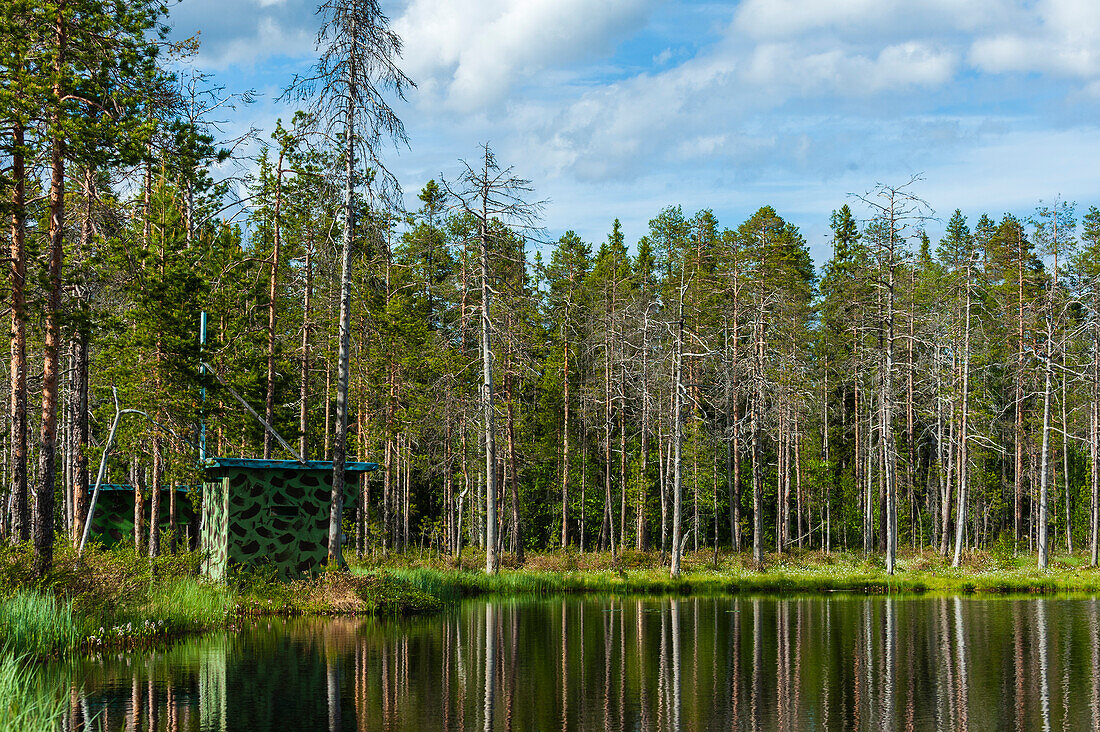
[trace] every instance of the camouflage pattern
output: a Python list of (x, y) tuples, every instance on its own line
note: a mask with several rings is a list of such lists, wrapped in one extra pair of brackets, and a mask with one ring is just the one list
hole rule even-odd
[[(202, 515), (201, 549), (205, 552), (203, 572), (212, 579), (224, 579), (230, 566), (272, 565), (283, 578), (293, 578), (318, 572), (326, 561), (332, 473), (331, 463), (312, 462), (303, 466), (291, 461), (247, 461), (214, 458), (208, 461)], [(357, 504), (359, 476), (364, 471), (350, 466), (377, 466), (365, 463), (351, 463), (348, 469), (344, 511), (349, 514)]]
[[(90, 539), (108, 548), (125, 543), (133, 546), (134, 520), (134, 491), (131, 485), (113, 485), (101, 485), (93, 516)], [(191, 499), (192, 493), (185, 488), (177, 488), (177, 512), (176, 529), (181, 539), (189, 539), (197, 533), (196, 513), (193, 509)], [(169, 503), (167, 494), (168, 488), (164, 487), (160, 504), (160, 523), (162, 535), (167, 535), (169, 531)], [(149, 498), (148, 494), (144, 501), (148, 515)], [(91, 495), (95, 485), (91, 485), (88, 490)]]

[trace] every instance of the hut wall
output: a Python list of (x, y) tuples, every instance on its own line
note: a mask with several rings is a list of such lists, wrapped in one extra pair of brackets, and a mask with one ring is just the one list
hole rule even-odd
[[(204, 510), (203, 548), (209, 553), (205, 569), (208, 576), (221, 580), (230, 566), (269, 566), (286, 579), (319, 572), (327, 557), (327, 543), (331, 489), (331, 469), (224, 466), (215, 470), (221, 480), (209, 482), (210, 508)], [(345, 492), (345, 510), (349, 512), (355, 508), (357, 491), (352, 489)], [(359, 472), (349, 472), (349, 487), (356, 485)]]

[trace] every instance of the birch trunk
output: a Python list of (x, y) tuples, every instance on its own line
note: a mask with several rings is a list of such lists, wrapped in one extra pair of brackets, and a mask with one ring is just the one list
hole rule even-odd
[(681, 385), (683, 361), (683, 328), (684, 324), (683, 307), (684, 288), (681, 284), (681, 289), (678, 315), (673, 382), (673, 433), (672, 437), (673, 457), (672, 463), (673, 477), (673, 503), (671, 565), (670, 574), (672, 578), (678, 578), (681, 572), (682, 530), (682, 473), (681, 464), (682, 442), (682, 412)]

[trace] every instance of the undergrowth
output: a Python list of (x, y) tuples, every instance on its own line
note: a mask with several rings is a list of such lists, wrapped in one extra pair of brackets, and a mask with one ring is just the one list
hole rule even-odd
[(125, 548), (107, 550), (94, 546), (78, 557), (69, 545), (58, 546), (51, 572), (39, 580), (31, 575), (32, 557), (30, 546), (0, 547), (0, 640), (11, 652), (39, 657), (64, 655), (82, 649), (149, 645), (186, 634), (237, 626), (243, 619), (271, 615), (336, 614), (411, 614), (438, 610), (441, 600), (395, 577), (384, 574), (365, 576), (336, 572), (288, 582), (280, 580), (268, 566), (233, 572), (225, 584), (200, 578), (201, 554), (192, 551), (150, 559)]

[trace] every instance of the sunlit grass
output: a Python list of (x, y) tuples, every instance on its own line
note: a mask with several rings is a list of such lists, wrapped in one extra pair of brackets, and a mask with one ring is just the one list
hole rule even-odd
[(36, 732), (61, 728), (65, 712), (65, 705), (56, 688), (52, 689), (40, 683), (35, 669), (6, 652), (0, 652), (0, 730), (7, 732)]
[(9, 598), (0, 602), (0, 642), (10, 650), (21, 654), (52, 655), (71, 650), (79, 644), (82, 634), (78, 624), (74, 619), (71, 603), (37, 592), (19, 591)]
[(895, 575), (887, 575), (882, 557), (854, 552), (827, 553), (798, 549), (787, 553), (767, 555), (763, 567), (755, 567), (746, 554), (699, 552), (686, 555), (681, 577), (673, 580), (658, 554), (627, 551), (621, 554), (561, 552), (530, 555), (524, 568), (510, 568), (507, 556), (502, 570), (492, 577), (479, 568), (479, 555), (471, 551), (460, 565), (447, 558), (392, 556), (358, 564), (353, 571), (365, 573), (385, 572), (447, 603), (476, 595), (531, 596), (578, 593), (628, 594), (799, 593), (843, 592), (869, 594), (904, 593), (988, 593), (1011, 594), (1100, 593), (1100, 570), (1087, 567), (1087, 561), (1077, 556), (1055, 558), (1051, 569), (1038, 571), (1032, 556), (996, 556), (984, 553), (969, 554), (962, 567), (954, 568), (936, 553), (911, 551), (900, 556)]
[(147, 602), (136, 610), (142, 617), (162, 621), (176, 633), (199, 629), (223, 622), (234, 606), (234, 594), (225, 587), (190, 577), (183, 577), (168, 583), (155, 585), (150, 589)]

